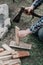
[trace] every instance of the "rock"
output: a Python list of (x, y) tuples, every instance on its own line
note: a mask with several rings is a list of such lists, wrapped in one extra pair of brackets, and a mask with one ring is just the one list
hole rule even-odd
[(9, 15), (9, 9), (7, 4), (1, 4), (0, 7), (0, 39), (1, 39), (5, 36), (8, 31), (8, 29), (11, 25)]

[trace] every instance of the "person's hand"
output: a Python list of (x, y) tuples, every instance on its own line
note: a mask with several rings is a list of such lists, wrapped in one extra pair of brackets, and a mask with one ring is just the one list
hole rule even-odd
[(28, 30), (22, 30), (18, 32), (18, 36), (21, 38), (22, 38), (28, 35), (28, 34), (32, 34), (31, 33), (30, 29), (26, 29)]
[(33, 10), (34, 10), (34, 6), (30, 6), (32, 7), (25, 7), (25, 9), (24, 13), (28, 15), (30, 15)]

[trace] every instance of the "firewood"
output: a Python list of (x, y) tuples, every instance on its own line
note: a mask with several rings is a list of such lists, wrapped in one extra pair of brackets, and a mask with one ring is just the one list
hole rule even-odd
[(17, 51), (17, 54), (13, 55), (13, 58), (21, 58), (30, 56), (30, 53), (27, 51)]
[(15, 40), (17, 45), (19, 45), (20, 41), (19, 43), (20, 39), (17, 34), (19, 31), (20, 30), (19, 27), (15, 26)]
[(27, 49), (28, 50), (32, 48), (32, 44), (28, 44), (23, 42), (20, 42), (19, 46), (18, 44), (17, 46), (15, 41), (11, 41), (10, 43), (10, 47), (15, 48), (23, 49)]

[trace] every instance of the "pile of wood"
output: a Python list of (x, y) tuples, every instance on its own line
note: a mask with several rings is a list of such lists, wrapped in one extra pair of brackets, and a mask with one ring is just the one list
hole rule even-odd
[(12, 47), (15, 47), (21, 49), (28, 49), (26, 50), (31, 49), (32, 44), (31, 46), (31, 44), (27, 44), (20, 41), (20, 39), (17, 35), (17, 33), (19, 30), (19, 28), (17, 27), (15, 27), (15, 41), (11, 40), (13, 41), (11, 41), (9, 47), (7, 44), (3, 44), (2, 47), (1, 49), (0, 47), (0, 65), (21, 65), (20, 57), (21, 58), (25, 57), (30, 56), (30, 55), (29, 51), (25, 51), (27, 50), (23, 51), (24, 50), (20, 51), (16, 51), (15, 48), (13, 50)]
[(20, 58), (28, 56), (30, 56), (30, 53), (27, 51), (16, 51), (6, 44), (4, 44), (3, 44), (1, 49), (0, 47), (0, 65), (21, 65), (21, 63)]

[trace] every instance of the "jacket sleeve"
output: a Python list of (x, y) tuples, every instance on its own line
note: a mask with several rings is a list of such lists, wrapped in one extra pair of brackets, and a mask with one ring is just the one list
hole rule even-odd
[(30, 31), (32, 31), (32, 33), (36, 33), (42, 26), (43, 28), (43, 17), (41, 17), (40, 20), (39, 20), (30, 27)]
[(40, 5), (43, 3), (43, 0), (36, 0), (31, 4), (34, 6), (34, 10), (35, 9)]

